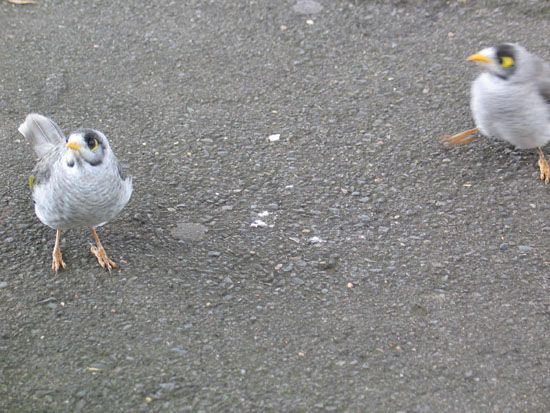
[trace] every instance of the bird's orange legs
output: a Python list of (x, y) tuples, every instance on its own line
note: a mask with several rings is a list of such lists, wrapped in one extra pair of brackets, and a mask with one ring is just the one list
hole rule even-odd
[(96, 246), (91, 246), (91, 251), (93, 255), (97, 258), (98, 262), (103, 268), (108, 270), (115, 269), (118, 267), (116, 263), (109, 259), (103, 247), (95, 229), (96, 228), (92, 228), (91, 231), (92, 236), (96, 242)]
[(66, 265), (62, 259), (62, 255), (60, 247), (61, 236), (61, 232), (58, 228), (58, 230), (56, 230), (56, 236), (54, 248), (52, 255), (53, 260), (52, 261), (52, 265), (51, 267), (53, 272), (57, 273), (60, 268), (61, 268), (65, 269)]
[(476, 139), (470, 136), (479, 132), (479, 128), (474, 128), (452, 135), (447, 135), (442, 137), (441, 140), (444, 144), (453, 145), (463, 145), (471, 143)]
[(545, 158), (543, 150), (540, 147), (538, 148), (539, 156), (538, 164), (540, 172), (540, 179), (546, 183), (550, 183), (550, 167), (547, 160)]

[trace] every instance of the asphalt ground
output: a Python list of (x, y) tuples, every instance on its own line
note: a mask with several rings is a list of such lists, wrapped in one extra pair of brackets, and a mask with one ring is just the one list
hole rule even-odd
[[(536, 152), (515, 150), (504, 143), (482, 139), (466, 147), (444, 148), (436, 137), (473, 127), (469, 109), (469, 84), (479, 71), (464, 58), (486, 46), (512, 40), (549, 60), (550, 4), (546, 1), (365, 1), (323, 0), (296, 7), (296, 1), (91, 1), (39, 0), (33, 6), (0, 2), (0, 220), (0, 410), (10, 412), (350, 411), (355, 412), (546, 412), (550, 410), (550, 187), (537, 180)], [(29, 111), (49, 115), (67, 132), (83, 126), (103, 130), (134, 184), (133, 198), (121, 214), (99, 231), (107, 252), (122, 268), (110, 274), (101, 269), (89, 251), (89, 230), (66, 232), (62, 246), (67, 269), (54, 276), (50, 271), (54, 232), (36, 219), (26, 182), (36, 158), (17, 129)]]

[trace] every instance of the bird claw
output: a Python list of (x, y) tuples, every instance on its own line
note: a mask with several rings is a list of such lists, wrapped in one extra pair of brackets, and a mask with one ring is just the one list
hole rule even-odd
[(113, 268), (114, 269), (118, 268), (118, 265), (110, 259), (108, 257), (103, 247), (99, 248), (96, 246), (92, 245), (91, 247), (91, 251), (93, 255), (97, 258), (99, 265), (110, 272)]
[(542, 156), (538, 159), (538, 164), (540, 172), (540, 180), (547, 184), (550, 183), (550, 165), (549, 165), (547, 160)]
[(53, 272), (57, 273), (60, 268), (66, 269), (66, 265), (62, 259), (62, 256), (60, 251), (54, 251), (53, 256), (53, 258), (51, 268)]

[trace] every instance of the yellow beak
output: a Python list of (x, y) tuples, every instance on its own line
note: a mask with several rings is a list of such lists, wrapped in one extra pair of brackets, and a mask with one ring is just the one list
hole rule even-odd
[(487, 64), (492, 62), (492, 60), (486, 56), (482, 54), (478, 53), (470, 55), (467, 59), (469, 61), (474, 61)]
[(70, 149), (74, 151), (79, 151), (81, 149), (81, 145), (75, 142), (67, 142), (65, 146)]

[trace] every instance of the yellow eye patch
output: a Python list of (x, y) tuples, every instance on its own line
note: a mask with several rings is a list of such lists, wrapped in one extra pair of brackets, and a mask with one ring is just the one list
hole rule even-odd
[(32, 175), (30, 175), (28, 179), (28, 185), (31, 190), (33, 189), (35, 181), (35, 177)]
[(96, 151), (99, 147), (99, 141), (95, 138), (90, 138), (86, 139), (87, 146), (93, 151)]
[(501, 58), (501, 62), (500, 65), (505, 69), (512, 67), (515, 63), (513, 58), (509, 56), (504, 56)]

